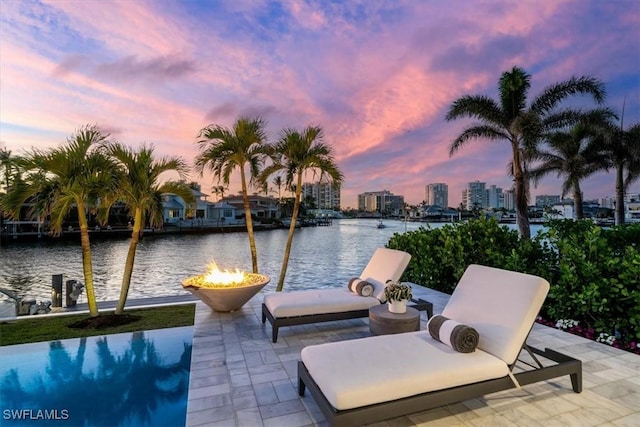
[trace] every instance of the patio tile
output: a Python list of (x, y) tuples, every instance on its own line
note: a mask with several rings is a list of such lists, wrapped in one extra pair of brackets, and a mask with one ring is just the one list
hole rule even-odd
[(189, 399), (196, 399), (202, 397), (208, 396), (217, 395), (230, 392), (230, 385), (227, 383), (223, 383), (221, 384), (213, 385), (209, 386), (194, 388), (196, 387), (190, 387), (189, 395)]
[(194, 412), (187, 412), (187, 425), (209, 425), (213, 422), (229, 419), (234, 417), (234, 413), (233, 409), (230, 405)]
[(267, 382), (262, 384), (257, 384), (253, 386), (258, 404), (262, 406), (263, 405), (274, 404), (278, 402), (278, 398), (274, 388), (271, 382)]
[[(297, 392), (297, 364), (303, 346), (364, 337), (369, 335), (367, 318), (281, 328), (278, 343), (272, 343), (270, 325), (260, 322), (262, 292), (236, 313), (215, 313), (202, 303), (197, 302), (190, 381), (187, 426), (208, 426), (322, 427), (329, 426), (318, 406), (308, 393), (301, 398)], [(574, 356), (583, 361), (583, 393), (573, 393), (569, 379), (564, 377), (525, 386), (520, 390), (506, 391), (372, 424), (373, 427), (506, 426), (552, 427), (557, 426), (640, 426), (640, 356), (535, 323), (528, 344), (541, 348), (548, 347)], [(440, 313), (449, 296), (417, 286), (413, 289), (416, 295), (434, 303), (434, 313)], [(421, 327), (425, 327), (426, 317), (421, 316)]]
[(265, 427), (281, 427), (285, 426), (290, 427), (301, 427), (311, 425), (312, 423), (311, 419), (308, 414), (304, 411), (294, 413), (276, 417), (262, 420)]
[(231, 400), (230, 394), (221, 394), (221, 395), (202, 397), (203, 398), (190, 399), (188, 403), (188, 412), (197, 412), (205, 410), (227, 406), (231, 405), (232, 401)]
[(294, 400), (290, 400), (269, 405), (259, 406), (260, 412), (263, 419), (267, 419), (304, 411), (304, 407), (300, 401), (298, 399)]
[(263, 426), (262, 418), (259, 411), (257, 407), (253, 408), (243, 409), (236, 411), (237, 421), (238, 419), (237, 425), (240, 427), (254, 427)]
[(636, 412), (628, 416), (612, 421), (612, 425), (619, 427), (636, 427), (640, 425), (640, 413)]
[(548, 427), (582, 427), (599, 426), (605, 421), (589, 411), (581, 410), (574, 410), (576, 411), (567, 412), (557, 415), (544, 421), (544, 425)]

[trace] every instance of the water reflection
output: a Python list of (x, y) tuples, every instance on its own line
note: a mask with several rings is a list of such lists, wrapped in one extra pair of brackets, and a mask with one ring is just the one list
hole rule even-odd
[[(141, 426), (168, 425), (184, 425), (191, 355), (191, 335), (185, 338), (170, 335), (174, 329), (113, 335), (97, 338), (48, 342), (48, 358), (29, 351), (22, 355), (33, 362), (17, 368), (12, 368), (3, 374), (1, 392), (4, 420), (7, 425), (33, 425), (37, 411), (48, 411), (52, 420), (37, 419), (39, 425)], [(31, 410), (28, 420), (7, 419), (6, 411)], [(0, 354), (2, 365), (7, 368), (11, 362), (9, 354)], [(183, 333), (192, 334), (192, 327), (175, 329)], [(164, 347), (161, 353), (157, 347), (162, 341)], [(144, 334), (154, 334), (157, 339), (149, 338)], [(20, 354), (19, 346), (10, 346)], [(40, 368), (36, 367), (38, 359), (42, 360)]]

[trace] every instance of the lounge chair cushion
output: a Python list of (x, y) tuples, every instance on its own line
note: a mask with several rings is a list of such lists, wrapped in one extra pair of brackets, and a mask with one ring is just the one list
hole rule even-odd
[(502, 360), (488, 353), (478, 350), (472, 353), (460, 353), (435, 340), (425, 331), (379, 336), (339, 342), (308, 346), (302, 350), (301, 357), (306, 367), (332, 406), (339, 410), (344, 410), (397, 399), (418, 394), (506, 376), (509, 372), (508, 367)]
[(443, 311), (441, 315), (475, 328), (479, 334), (478, 348), (499, 358), (509, 365), (514, 363), (542, 305), (549, 289), (549, 283), (540, 277), (479, 265), (470, 265), (465, 271)]
[(264, 297), (264, 303), (272, 315), (277, 318), (333, 313), (356, 310), (366, 310), (372, 306), (380, 304), (379, 300), (372, 296), (368, 297), (360, 296), (344, 288), (331, 288), (329, 289), (320, 289), (269, 294)]
[(369, 262), (360, 275), (360, 279), (368, 281), (374, 285), (374, 297), (381, 301), (385, 302), (384, 291), (386, 280), (391, 280), (395, 282), (399, 281), (411, 258), (411, 255), (403, 251), (386, 248), (377, 248)]

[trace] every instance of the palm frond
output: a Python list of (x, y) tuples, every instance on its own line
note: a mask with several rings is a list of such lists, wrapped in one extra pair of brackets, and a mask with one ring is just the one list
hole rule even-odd
[(449, 155), (452, 156), (465, 144), (474, 139), (479, 139), (498, 140), (503, 139), (508, 140), (511, 138), (503, 130), (497, 127), (488, 125), (477, 124), (466, 129), (456, 138), (450, 146), (450, 150)]
[(603, 103), (606, 96), (606, 91), (604, 83), (594, 77), (585, 76), (579, 77), (574, 76), (568, 80), (552, 84), (544, 89), (531, 103), (531, 110), (541, 115), (549, 113), (561, 102), (571, 95), (580, 94), (591, 95), (597, 104)]

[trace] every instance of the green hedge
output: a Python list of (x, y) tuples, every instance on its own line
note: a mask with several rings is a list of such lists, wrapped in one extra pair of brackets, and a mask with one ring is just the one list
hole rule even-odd
[(439, 228), (422, 227), (415, 231), (393, 235), (387, 246), (391, 248), (403, 250), (411, 254), (412, 258), (403, 278), (412, 282), (450, 294), (469, 264), (480, 264), (534, 274), (544, 277), (548, 277), (556, 256), (551, 247), (538, 236), (529, 241), (520, 239), (517, 231), (499, 223), (494, 219), (478, 219), (461, 223), (449, 224)]
[(422, 227), (415, 231), (393, 235), (387, 247), (408, 251), (413, 257), (402, 279), (447, 293), (451, 293), (467, 266), (475, 263), (538, 275), (548, 280), (552, 287), (540, 315), (554, 321), (570, 319), (580, 322), (581, 329), (616, 337), (620, 345), (633, 350), (640, 335), (638, 324), (640, 320), (640, 224), (604, 229), (587, 220), (581, 221), (564, 220), (547, 222), (545, 230), (528, 240), (519, 238), (518, 233), (492, 219), (481, 219), (455, 224), (448, 224), (440, 228)]

